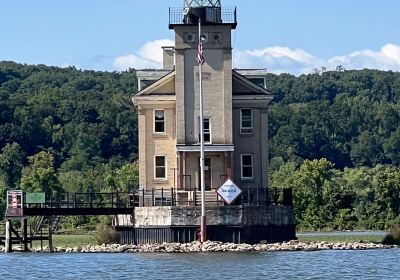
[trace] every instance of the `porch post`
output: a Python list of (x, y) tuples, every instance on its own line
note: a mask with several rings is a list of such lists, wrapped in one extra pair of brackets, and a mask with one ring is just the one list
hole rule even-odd
[(184, 160), (184, 156), (185, 156), (184, 152), (179, 152), (179, 189), (183, 190), (184, 188), (184, 171), (183, 173), (184, 166), (183, 162)]
[(233, 178), (232, 177), (232, 152), (228, 151), (230, 152), (225, 152), (226, 164), (227, 168), (226, 173), (229, 179)]
[(12, 233), (11, 229), (12, 225), (11, 226), (11, 221), (12, 220), (8, 219), (6, 221), (6, 233), (5, 248), (5, 252), (8, 253), (12, 252), (13, 251), (12, 246)]

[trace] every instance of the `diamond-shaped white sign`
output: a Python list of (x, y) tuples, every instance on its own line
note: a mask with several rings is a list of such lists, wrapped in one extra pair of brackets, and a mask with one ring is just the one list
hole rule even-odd
[(236, 184), (235, 185), (231, 179), (228, 179), (217, 191), (218, 195), (229, 205), (233, 203), (240, 195), (242, 192), (242, 191)]

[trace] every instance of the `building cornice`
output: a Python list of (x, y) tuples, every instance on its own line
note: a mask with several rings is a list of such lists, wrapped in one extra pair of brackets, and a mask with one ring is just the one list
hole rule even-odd
[[(205, 145), (204, 147), (204, 151), (207, 152), (223, 152), (227, 151), (233, 152), (234, 150), (234, 145), (226, 145), (222, 144), (218, 145), (219, 144), (215, 144), (211, 145)], [(176, 145), (176, 151), (179, 152), (200, 152), (200, 145), (183, 145), (185, 144), (179, 145), (180, 144)]]

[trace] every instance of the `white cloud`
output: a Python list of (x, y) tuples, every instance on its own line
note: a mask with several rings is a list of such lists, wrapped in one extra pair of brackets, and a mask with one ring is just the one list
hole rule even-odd
[(113, 64), (115, 68), (120, 71), (126, 70), (129, 68), (141, 69), (150, 68), (162, 68), (162, 61), (163, 63), (162, 54), (162, 46), (174, 46), (174, 41), (167, 39), (157, 40), (148, 42), (140, 48), (140, 50), (133, 54), (129, 54), (117, 57), (114, 61)]
[(242, 51), (239, 50), (234, 52), (234, 66), (238, 68), (266, 68), (271, 72), (278, 73), (287, 72), (296, 74), (310, 72), (315, 68), (319, 68), (323, 63), (321, 60), (301, 49), (291, 49), (287, 47), (277, 46), (261, 49)]
[(378, 51), (374, 51), (368, 49), (360, 51), (355, 51), (349, 55), (341, 56), (336, 56), (328, 60), (327, 61), (327, 66), (334, 66), (341, 65), (348, 69), (360, 69), (367, 68), (374, 69), (387, 70), (400, 71), (400, 46), (392, 44), (387, 44)]
[(309, 73), (318, 68), (325, 67), (329, 70), (335, 69), (338, 65), (342, 65), (346, 69), (362, 69), (366, 68), (384, 70), (400, 71), (400, 46), (392, 44), (386, 44), (378, 51), (368, 49), (359, 51), (355, 51), (347, 55), (335, 56), (331, 58), (325, 59), (318, 58), (307, 52), (301, 49), (291, 49), (287, 47), (277, 46), (261, 49), (241, 51), (239, 50), (235, 52), (234, 62), (236, 68), (267, 68), (270, 72), (277, 73), (285, 73), (300, 74)]
[[(268, 71), (274, 73), (291, 73), (296, 75), (309, 73), (316, 69), (324, 67), (329, 70), (334, 70), (339, 64), (346, 69), (362, 69), (366, 68), (384, 70), (400, 71), (400, 46), (393, 44), (386, 44), (379, 50), (372, 50), (368, 49), (355, 51), (349, 54), (337, 56), (325, 59), (317, 57), (302, 49), (294, 49), (284, 46), (274, 46), (261, 49), (245, 50), (234, 50), (234, 68), (267, 68)], [(148, 42), (142, 46), (139, 50), (134, 53), (115, 58), (113, 64), (115, 69), (120, 71), (125, 70), (131, 67), (136, 69), (155, 68), (162, 68), (162, 46), (174, 46), (174, 41), (167, 39), (161, 39)]]

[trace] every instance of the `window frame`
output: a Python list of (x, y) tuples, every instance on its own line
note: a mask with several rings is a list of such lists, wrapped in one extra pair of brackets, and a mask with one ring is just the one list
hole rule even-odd
[[(154, 180), (159, 181), (166, 181), (167, 179), (167, 157), (164, 155), (154, 155)], [(164, 168), (164, 172), (165, 176), (163, 177), (157, 177), (157, 168)], [(157, 166), (157, 157), (163, 157), (164, 159), (164, 166)]]
[[(247, 76), (248, 79), (254, 84), (255, 84), (260, 87), (266, 89), (266, 87), (267, 77), (263, 75), (257, 75), (253, 76)], [(262, 79), (263, 81), (263, 86), (259, 85), (258, 83), (254, 81), (256, 79)]]
[[(240, 111), (240, 134), (253, 134), (253, 109), (249, 108), (241, 108)], [(243, 127), (243, 110), (250, 110), (250, 120), (251, 126), (249, 127)]]
[[(164, 109), (154, 109), (153, 112), (153, 133), (156, 134), (162, 134), (160, 135), (166, 134), (166, 123), (167, 125), (166, 118), (166, 110)], [(163, 122), (164, 124), (162, 133), (161, 131), (156, 131), (156, 123), (161, 122), (161, 121), (156, 120), (156, 112), (158, 111), (162, 111), (163, 113), (163, 118), (164, 118)]]
[[(207, 144), (212, 144), (212, 134), (211, 123), (211, 119), (208, 117), (203, 117), (203, 129), (204, 133), (203, 135), (209, 134), (209, 141), (204, 140), (204, 143)], [(200, 118), (198, 118), (199, 120), (198, 125), (199, 123), (198, 132), (199, 130), (198, 137), (198, 142), (199, 144), (201, 139), (200, 122)], [(204, 120), (208, 120), (208, 122), (209, 128), (207, 133), (204, 129)], [(205, 140), (205, 137), (204, 138)]]
[[(254, 178), (254, 155), (252, 154), (241, 154), (240, 157), (240, 161), (241, 175), (241, 179), (244, 180), (253, 180)], [(244, 167), (248, 168), (249, 166), (251, 169), (251, 177), (244, 177), (243, 170)], [(251, 165), (243, 165), (243, 157), (245, 156), (250, 156), (251, 158)]]
[[(204, 139), (204, 143), (207, 144), (211, 144), (212, 142), (211, 125), (211, 123), (210, 118), (203, 118), (203, 130), (204, 134), (203, 134)], [(204, 124), (205, 120), (208, 120), (208, 130), (206, 133), (206, 130), (204, 128)], [(205, 135), (208, 134), (209, 136), (209, 141), (206, 141), (205, 139)]]

